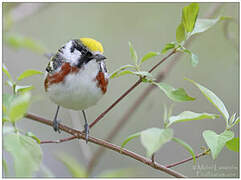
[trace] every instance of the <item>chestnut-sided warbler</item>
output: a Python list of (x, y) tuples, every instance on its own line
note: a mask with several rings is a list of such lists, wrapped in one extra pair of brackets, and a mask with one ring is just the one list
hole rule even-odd
[(107, 90), (108, 80), (108, 76), (106, 66), (104, 61), (105, 57), (101, 54), (103, 54), (103, 48), (100, 42), (90, 38), (83, 38), (71, 40), (59, 49), (56, 54), (52, 56), (45, 71), (47, 71), (45, 80), (44, 84), (46, 93), (49, 97), (57, 106), (57, 110), (54, 118), (53, 125), (54, 130), (60, 132), (58, 126), (59, 122), (57, 119), (59, 108), (61, 106), (68, 109), (77, 110), (82, 110), (84, 116), (85, 122), (84, 128), (85, 134), (86, 143), (88, 142), (88, 138), (89, 128), (84, 110), (96, 104), (99, 99), (105, 94)]

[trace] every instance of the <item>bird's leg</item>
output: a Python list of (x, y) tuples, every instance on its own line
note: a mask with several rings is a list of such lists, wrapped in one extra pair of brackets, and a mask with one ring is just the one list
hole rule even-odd
[(60, 133), (61, 132), (59, 128), (59, 122), (57, 118), (59, 110), (59, 106), (57, 106), (57, 110), (53, 121), (53, 127), (54, 131), (58, 131)]
[(85, 121), (84, 127), (85, 135), (86, 145), (88, 142), (89, 128), (89, 127), (85, 113), (85, 112), (83, 109), (82, 111)]

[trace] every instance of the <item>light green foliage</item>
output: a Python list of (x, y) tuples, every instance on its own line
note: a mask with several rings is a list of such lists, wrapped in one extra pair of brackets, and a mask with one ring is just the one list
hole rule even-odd
[(198, 65), (199, 61), (198, 56), (193, 53), (191, 53), (191, 63), (193, 67), (196, 67)]
[(9, 134), (10, 133), (14, 133), (15, 131), (15, 130), (13, 126), (5, 126), (7, 125), (3, 126), (2, 131), (3, 135)]
[(24, 93), (33, 89), (35, 87), (30, 85), (22, 86), (16, 85), (15, 88), (15, 93)]
[(206, 143), (210, 149), (211, 150), (211, 154), (213, 159), (216, 159), (219, 154), (227, 142), (233, 138), (234, 137), (234, 133), (232, 131), (226, 130), (222, 133), (219, 135), (217, 134), (213, 131), (209, 130), (205, 130), (203, 133), (203, 137)]
[(182, 18), (181, 22), (177, 28), (176, 31), (176, 40), (179, 44), (180, 43), (189, 38), (194, 28), (198, 14), (199, 10), (199, 6), (198, 3), (192, 3), (182, 9)]
[(137, 65), (138, 59), (137, 53), (133, 47), (132, 43), (130, 41), (129, 43), (129, 48), (131, 56), (131, 58), (134, 62), (135, 65)]
[(224, 20), (228, 18), (225, 17), (218, 17), (214, 19), (206, 19), (198, 18), (196, 22), (195, 26), (191, 34), (192, 35), (206, 31), (212, 27), (218, 22), (221, 20)]
[(159, 83), (153, 82), (153, 84), (159, 87), (171, 100), (179, 102), (187, 101), (191, 101), (196, 99), (195, 98), (188, 96), (184, 89), (182, 88), (175, 89), (175, 88), (165, 83)]
[(44, 46), (42, 45), (35, 40), (32, 39), (28, 37), (25, 37), (20, 35), (14, 34), (10, 34), (12, 35), (7, 35), (5, 40), (6, 44), (14, 48), (18, 49), (23, 48), (28, 49), (36, 53), (43, 54), (46, 52), (46, 48), (42, 47)]
[[(150, 59), (159, 55), (161, 54), (158, 52), (149, 52), (142, 57), (140, 61), (138, 61), (138, 57), (136, 51), (130, 41), (129, 43), (129, 48), (132, 60), (134, 61), (134, 65), (125, 65), (119, 68), (113, 72), (111, 73), (110, 78), (111, 79), (119, 77), (124, 75), (131, 74), (139, 76), (142, 78), (147, 77), (151, 77), (152, 79), (152, 75), (149, 72), (140, 70), (142, 63)], [(129, 70), (130, 69), (132, 70)]]
[(2, 165), (5, 176), (2, 177), (4, 177), (8, 176), (8, 169), (6, 161), (3, 159), (2, 160)]
[(151, 73), (144, 71), (140, 71), (136, 72), (133, 72), (133, 74), (135, 74), (141, 77), (147, 77), (152, 79), (153, 77)]
[(4, 120), (9, 121), (14, 123), (15, 122), (23, 117), (27, 110), (30, 103), (31, 94), (30, 93), (27, 93), (16, 96), (18, 95), (3, 94), (3, 104), (4, 112), (3, 110)]
[(7, 75), (8, 79), (12, 82), (13, 80), (6, 66), (5, 65), (4, 63), (2, 66), (2, 68), (3, 72)]
[(140, 136), (142, 145), (145, 147), (146, 151), (147, 157), (149, 157), (154, 153), (164, 144), (168, 142), (172, 139), (173, 135), (173, 130), (171, 129), (163, 129), (155, 128), (152, 128), (142, 131)]
[(139, 133), (135, 133), (127, 137), (124, 141), (121, 146), (122, 148), (131, 140), (135, 138), (140, 136), (141, 132), (137, 132)]
[(239, 152), (239, 137), (234, 137), (234, 138), (226, 142), (225, 146), (230, 150), (232, 151)]
[(87, 173), (84, 167), (77, 162), (74, 158), (64, 153), (58, 153), (56, 156), (68, 169), (72, 176), (73, 177), (77, 178), (78, 177), (87, 177)]
[(176, 47), (176, 44), (177, 43), (174, 42), (166, 44), (164, 48), (163, 48), (161, 52), (163, 53), (161, 54), (165, 54), (168, 50), (173, 49)]
[(7, 115), (9, 118), (11, 122), (17, 122), (15, 121), (19, 120), (24, 117), (25, 113), (26, 113), (30, 103), (31, 94), (27, 92), (27, 93), (20, 95), (16, 96), (12, 101), (10, 104), (9, 109), (7, 111)]
[(196, 159), (195, 154), (191, 146), (186, 143), (182, 140), (178, 138), (173, 137), (172, 140), (181, 145), (192, 155), (194, 163), (196, 163)]
[(3, 94), (2, 98), (4, 99), (2, 99), (3, 103), (3, 107), (4, 107), (6, 111), (8, 110), (11, 103), (15, 96), (10, 94)]
[(173, 124), (175, 123), (189, 121), (197, 120), (208, 119), (214, 119), (219, 117), (219, 116), (215, 114), (203, 113), (197, 113), (189, 111), (185, 111), (176, 116), (173, 116), (169, 117), (169, 123), (167, 124), (167, 128), (168, 127)]
[(19, 81), (25, 78), (38, 74), (42, 74), (44, 73), (36, 70), (32, 70), (30, 69), (25, 71), (16, 79)]
[(152, 52), (152, 51), (148, 53), (143, 56), (140, 62), (140, 64), (141, 64), (146, 61), (156, 56), (160, 55), (160, 53), (156, 52)]
[(132, 68), (135, 69), (135, 67), (136, 66), (132, 65), (127, 64), (127, 65), (122, 66), (110, 74), (110, 79), (112, 79), (116, 77), (117, 77), (121, 76), (118, 74), (120, 73), (128, 68)]
[(98, 177), (103, 178), (116, 178), (127, 177), (127, 178), (131, 176), (133, 173), (133, 169), (127, 168), (120, 168), (122, 169), (107, 170), (101, 173)]
[(176, 40), (179, 44), (180, 43), (186, 39), (185, 30), (183, 24), (182, 23), (177, 27), (176, 32)]
[(198, 56), (194, 54), (194, 53), (187, 49), (183, 47), (182, 46), (179, 50), (179, 51), (187, 53), (189, 56), (190, 54), (190, 60), (193, 67), (196, 67), (198, 65), (199, 61)]
[(42, 152), (39, 144), (36, 143), (32, 138), (22, 135), (18, 133), (12, 133), (5, 136), (4, 135), (3, 148), (12, 155), (14, 161), (14, 165), (15, 173), (16, 177), (31, 177), (35, 171), (39, 168), (42, 158)]
[(192, 3), (187, 6), (183, 8), (182, 13), (182, 22), (186, 32), (188, 33), (193, 31), (194, 26), (198, 15), (199, 10), (199, 6), (198, 3)]
[(228, 124), (229, 114), (224, 104), (219, 97), (216, 96), (212, 91), (201, 85), (190, 79), (186, 78), (185, 79), (189, 81), (199, 88), (203, 95), (216, 107), (223, 116), (225, 118), (226, 122), (227, 126)]
[(118, 73), (113, 75), (112, 77), (111, 75), (111, 78), (115, 78), (125, 75), (129, 74), (133, 74), (135, 72), (133, 71), (128, 70), (124, 70), (119, 72)]
[[(6, 66), (4, 64), (3, 69), (3, 70), (7, 76), (9, 80), (6, 81), (6, 84), (10, 86), (13, 90), (14, 93), (17, 94), (22, 94), (33, 89), (34, 87), (35, 86), (27, 85), (23, 86), (21, 85), (17, 85), (16, 82), (14, 82), (9, 72), (8, 71)], [(17, 81), (20, 81), (24, 79), (25, 78), (35, 75), (40, 74), (42, 75), (43, 73), (39, 71), (35, 70), (27, 70), (25, 71), (20, 75), (19, 76), (17, 79)]]
[(227, 129), (229, 129), (233, 127), (234, 126), (239, 123), (240, 118), (238, 117), (236, 120), (235, 116), (236, 118), (236, 113), (234, 113), (231, 117), (228, 122)]
[(27, 132), (25, 135), (32, 138), (39, 144), (40, 144), (40, 139), (35, 136), (32, 132)]
[(240, 119), (240, 117), (238, 117), (231, 126), (232, 127), (237, 124), (239, 123)]

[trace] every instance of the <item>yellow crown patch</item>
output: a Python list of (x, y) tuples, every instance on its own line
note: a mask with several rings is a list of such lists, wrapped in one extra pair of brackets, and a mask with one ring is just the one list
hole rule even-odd
[(103, 53), (103, 47), (100, 42), (97, 41), (93, 39), (89, 38), (80, 38), (80, 41), (88, 48), (92, 51), (94, 52), (98, 51), (102, 53)]

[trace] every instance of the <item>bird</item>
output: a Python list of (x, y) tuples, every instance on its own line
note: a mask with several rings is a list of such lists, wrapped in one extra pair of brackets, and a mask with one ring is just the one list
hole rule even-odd
[(69, 41), (60, 48), (58, 49), (56, 53), (52, 55), (46, 69), (44, 84), (44, 88), (47, 95), (53, 103), (54, 102), (57, 106), (57, 110), (54, 117), (53, 122), (53, 130), (60, 133), (59, 125), (58, 114), (60, 107), (71, 109), (77, 111), (82, 111), (85, 122), (84, 127), (85, 136), (86, 144), (88, 141), (89, 131), (89, 127), (85, 111), (88, 108), (95, 105), (107, 91), (109, 77), (106, 66), (105, 62), (106, 58), (103, 54), (104, 50), (102, 44), (98, 41), (94, 39), (90, 38), (82, 38), (78, 39), (73, 39)]

